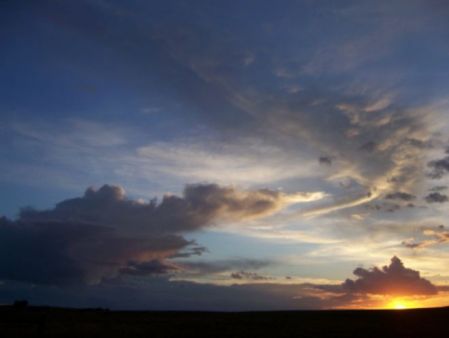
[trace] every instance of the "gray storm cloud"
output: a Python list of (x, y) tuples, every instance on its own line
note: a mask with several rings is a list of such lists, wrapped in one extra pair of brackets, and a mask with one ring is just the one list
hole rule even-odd
[(159, 204), (156, 200), (144, 202), (127, 198), (124, 190), (117, 186), (105, 185), (99, 189), (89, 188), (82, 197), (65, 200), (57, 204), (53, 209), (41, 211), (28, 208), (21, 211), (17, 220), (0, 219), (0, 279), (14, 280), (48, 284), (61, 284), (87, 282), (96, 284), (105, 278), (112, 278), (122, 274), (138, 275), (166, 273), (178, 269), (169, 259), (200, 254), (205, 250), (193, 241), (187, 240), (183, 237), (183, 233), (204, 228), (223, 221), (238, 221), (270, 215), (293, 203), (310, 200), (314, 195), (303, 193), (289, 195), (281, 192), (264, 189), (249, 191), (209, 184), (186, 186), (182, 196), (168, 195), (164, 196)]

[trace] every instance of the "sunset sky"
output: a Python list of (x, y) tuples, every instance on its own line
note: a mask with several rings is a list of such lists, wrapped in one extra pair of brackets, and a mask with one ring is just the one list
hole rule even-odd
[(95, 0), (0, 1), (0, 304), (27, 298), (32, 304), (123, 309), (189, 310), (251, 310), (420, 307), (449, 305), (449, 2), (442, 0), (321, 1)]

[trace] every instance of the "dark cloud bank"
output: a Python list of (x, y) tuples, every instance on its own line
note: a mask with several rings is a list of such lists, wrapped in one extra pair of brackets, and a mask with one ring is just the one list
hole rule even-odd
[[(267, 190), (245, 191), (214, 185), (192, 185), (186, 187), (182, 196), (165, 196), (159, 203), (155, 200), (145, 202), (128, 199), (121, 187), (106, 185), (97, 190), (89, 188), (82, 197), (62, 201), (52, 209), (43, 211), (24, 209), (16, 220), (0, 218), (0, 301), (11, 301), (15, 298), (28, 298), (32, 303), (66, 306), (103, 306), (128, 309), (203, 310), (247, 310), (325, 308), (346, 306), (370, 294), (399, 295), (434, 295), (439, 289), (421, 276), (419, 272), (405, 267), (398, 257), (392, 257), (390, 265), (371, 269), (358, 268), (354, 270), (357, 280), (348, 279), (340, 285), (292, 284), (285, 285), (255, 271), (273, 263), (256, 260), (235, 260), (211, 262), (177, 261), (176, 258), (184, 258), (202, 254), (206, 250), (183, 235), (188, 232), (210, 226), (223, 219), (240, 220), (268, 214), (278, 210), (285, 196), (281, 193)], [(247, 283), (224, 286), (170, 279), (178, 270), (188, 277), (205, 276), (209, 274), (226, 273), (231, 281)]]
[(36, 287), (29, 284), (6, 282), (0, 289), (0, 300), (24, 297), (30, 299), (33, 303), (80, 307), (99, 306), (122, 309), (183, 310), (216, 310), (224, 311), (247, 310), (268, 310), (319, 309), (350, 306), (356, 304), (369, 304), (369, 295), (412, 296), (430, 296), (445, 288), (439, 288), (420, 276), (419, 272), (405, 267), (398, 258), (393, 257), (390, 265), (382, 268), (374, 267), (370, 269), (357, 268), (354, 272), (358, 278), (354, 280), (349, 279), (339, 285), (295, 284), (276, 284), (255, 273), (238, 272), (233, 275), (236, 280), (253, 278), (259, 284), (236, 284), (228, 286), (195, 283), (186, 281), (169, 281), (165, 276), (154, 276), (144, 279), (144, 283), (134, 280), (112, 279), (96, 285), (86, 286), (81, 285), (61, 288), (57, 288), (47, 285)]
[(57, 204), (53, 209), (42, 211), (31, 209), (23, 209), (17, 220), (0, 219), (0, 279), (55, 285), (84, 283), (95, 284), (106, 278), (113, 278), (123, 274), (144, 275), (166, 273), (179, 268), (169, 259), (203, 254), (204, 248), (185, 238), (182, 234), (213, 225), (222, 220), (243, 220), (268, 214), (278, 210), (284, 197), (282, 193), (268, 190), (240, 191), (230, 187), (222, 187), (212, 184), (207, 185), (190, 185), (186, 187), (182, 196), (166, 195), (159, 204), (155, 199), (147, 203), (126, 198), (124, 190), (116, 186), (105, 185), (97, 190), (89, 188), (82, 197), (65, 200)]

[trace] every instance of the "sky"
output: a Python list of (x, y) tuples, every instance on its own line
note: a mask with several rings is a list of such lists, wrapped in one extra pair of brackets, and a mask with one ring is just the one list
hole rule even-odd
[(200, 310), (223, 311), (421, 307), (449, 305), (449, 189), (449, 44), (449, 5), (444, 0), (335, 1), (315, 0), (287, 1), (78, 0), (8, 1), (0, 1), (0, 304), (27, 298), (32, 304), (141, 310)]

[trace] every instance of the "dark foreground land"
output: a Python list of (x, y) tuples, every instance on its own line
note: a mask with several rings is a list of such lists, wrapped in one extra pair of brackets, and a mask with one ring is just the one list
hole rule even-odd
[(36, 307), (27, 307), (22, 309), (6, 306), (0, 308), (0, 337), (166, 337), (268, 337), (272, 338), (285, 337), (374, 337), (378, 338), (389, 337), (449, 337), (449, 308), (392, 311), (320, 311), (221, 313), (181, 312), (121, 312), (98, 310), (79, 310)]

